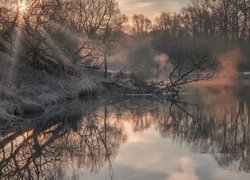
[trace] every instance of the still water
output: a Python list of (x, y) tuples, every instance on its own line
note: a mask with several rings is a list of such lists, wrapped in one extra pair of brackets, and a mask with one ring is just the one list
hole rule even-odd
[(250, 96), (247, 88), (226, 87), (221, 88), (190, 89), (177, 100), (173, 101), (158, 97), (110, 97), (66, 103), (59, 107), (54, 107), (43, 115), (35, 118), (27, 117), (25, 122), (12, 122), (1, 128), (0, 143), (0, 179), (22, 179), (99, 180), (238, 180), (250, 180)]

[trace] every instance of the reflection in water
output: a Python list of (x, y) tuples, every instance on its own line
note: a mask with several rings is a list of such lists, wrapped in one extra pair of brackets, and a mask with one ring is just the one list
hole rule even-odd
[[(101, 113), (86, 113), (81, 117), (75, 118), (70, 116), (66, 117), (62, 115), (61, 117), (56, 116), (56, 119), (50, 119), (36, 123), (32, 129), (25, 131), (18, 131), (10, 134), (3, 137), (0, 146), (1, 150), (0, 159), (1, 178), (11, 178), (15, 177), (17, 179), (34, 177), (33, 178), (37, 179), (45, 176), (61, 178), (63, 169), (59, 165), (67, 158), (77, 158), (78, 162), (77, 166), (86, 168), (89, 172), (97, 172), (103, 165), (103, 164), (107, 159), (110, 163), (112, 158), (116, 156), (120, 143), (124, 141), (126, 137), (123, 133), (120, 124), (115, 123), (113, 124), (107, 122), (107, 111), (105, 106), (104, 115)], [(56, 171), (51, 166), (58, 168)], [(84, 105), (82, 108), (86, 108)]]
[[(109, 179), (115, 179), (112, 163), (117, 156), (121, 145), (126, 143), (127, 137), (126, 124), (130, 124), (133, 133), (142, 133), (153, 127), (160, 134), (162, 138), (169, 138), (174, 142), (187, 145), (192, 151), (211, 154), (220, 166), (228, 169), (250, 172), (250, 135), (249, 112), (250, 114), (249, 98), (244, 89), (235, 91), (234, 89), (226, 90), (210, 89), (205, 91), (197, 91), (193, 90), (195, 96), (191, 95), (186, 96), (181, 100), (170, 101), (159, 98), (153, 97), (145, 99), (141, 98), (116, 98), (111, 101), (92, 101), (76, 102), (68, 104), (63, 107), (53, 109), (37, 119), (27, 120), (27, 125), (12, 127), (9, 130), (5, 128), (0, 139), (0, 177), (6, 179), (79, 179), (82, 172), (97, 174), (103, 167), (108, 165)], [(187, 179), (196, 180), (200, 179), (195, 173), (197, 165), (193, 160), (186, 156), (179, 158), (179, 170), (175, 173), (169, 174), (168, 179), (172, 180), (179, 179)]]
[(195, 174), (196, 172), (196, 166), (197, 166), (193, 160), (189, 157), (187, 156), (183, 156), (185, 157), (181, 157), (179, 161), (180, 166), (181, 170), (181, 172), (171, 174), (169, 178), (169, 180), (199, 180), (199, 177)]

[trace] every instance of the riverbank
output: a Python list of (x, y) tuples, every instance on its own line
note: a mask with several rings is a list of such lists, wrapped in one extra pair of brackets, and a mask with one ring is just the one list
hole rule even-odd
[(109, 94), (147, 94), (157, 89), (157, 87), (148, 85), (143, 81), (133, 76), (128, 77), (114, 81), (114, 79), (104, 78), (102, 72), (97, 70), (94, 71), (86, 68), (74, 68), (74, 66), (70, 72), (58, 72), (52, 73), (45, 70), (37, 69), (27, 64), (20, 62), (17, 63), (15, 59), (2, 52), (0, 64), (2, 70), (0, 74), (0, 122), (13, 121), (23, 121), (23, 117), (32, 114), (42, 114), (48, 110), (52, 106), (62, 104), (67, 101), (77, 99)]

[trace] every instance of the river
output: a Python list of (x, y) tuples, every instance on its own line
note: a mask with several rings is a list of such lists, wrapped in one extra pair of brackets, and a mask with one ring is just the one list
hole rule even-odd
[(140, 97), (132, 96), (102, 97), (94, 99), (88, 99), (66, 103), (59, 107), (53, 108), (40, 117), (26, 117), (27, 122), (22, 124), (17, 122), (0, 129), (0, 179), (42, 179), (79, 180), (83, 179), (90, 180), (223, 180), (233, 180), (237, 179), (246, 180), (250, 179), (250, 96), (247, 87), (226, 86), (218, 88), (193, 88), (186, 91), (176, 100), (169, 100), (162, 97)]

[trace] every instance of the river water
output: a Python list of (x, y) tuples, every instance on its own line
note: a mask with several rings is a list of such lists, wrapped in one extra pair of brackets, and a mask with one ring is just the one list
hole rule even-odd
[(27, 117), (26, 123), (14, 123), (1, 130), (0, 143), (0, 179), (57, 179), (76, 180), (80, 179), (93, 180), (214, 180), (250, 180), (250, 96), (247, 87), (239, 87), (229, 86), (218, 88), (188, 89), (178, 100), (170, 100), (160, 97), (110, 97), (66, 103), (62, 106), (53, 108), (38, 118)]

